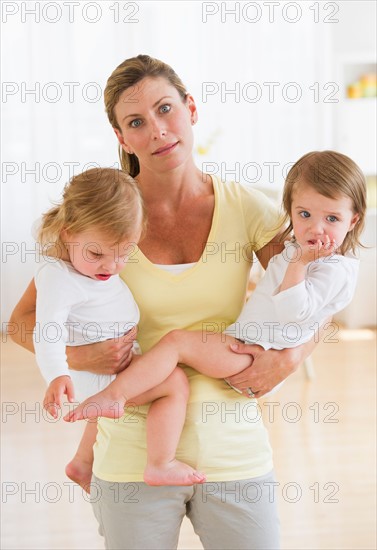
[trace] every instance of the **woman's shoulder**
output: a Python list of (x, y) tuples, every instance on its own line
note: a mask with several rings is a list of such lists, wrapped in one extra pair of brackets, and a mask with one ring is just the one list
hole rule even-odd
[(260, 190), (236, 180), (223, 180), (218, 176), (212, 176), (212, 177), (215, 188), (219, 197), (224, 200), (229, 204), (233, 201), (233, 203), (239, 205), (240, 201), (244, 207), (262, 208), (277, 209), (277, 205), (265, 194)]

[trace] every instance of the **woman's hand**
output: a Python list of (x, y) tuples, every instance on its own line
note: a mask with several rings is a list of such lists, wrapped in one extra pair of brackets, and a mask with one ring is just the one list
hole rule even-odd
[(133, 354), (132, 347), (137, 335), (137, 327), (133, 327), (127, 334), (116, 338), (83, 346), (71, 347), (66, 347), (69, 368), (73, 370), (94, 372), (96, 374), (116, 374), (122, 371), (130, 364)]
[(249, 390), (251, 390), (255, 397), (260, 398), (271, 390), (296, 370), (301, 363), (302, 359), (302, 353), (301, 346), (295, 348), (280, 350), (264, 350), (260, 345), (240, 344), (233, 344), (229, 347), (236, 353), (246, 354), (254, 356), (252, 365), (241, 372), (228, 378), (229, 383), (239, 389), (247, 397), (252, 397)]

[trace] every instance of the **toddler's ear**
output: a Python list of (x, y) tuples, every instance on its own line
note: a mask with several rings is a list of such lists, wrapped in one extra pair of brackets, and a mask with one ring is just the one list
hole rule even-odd
[(348, 232), (352, 230), (355, 226), (359, 220), (360, 219), (359, 214), (355, 214), (351, 221), (350, 226)]
[(65, 228), (63, 228), (60, 233), (61, 240), (64, 242), (68, 240), (68, 233)]

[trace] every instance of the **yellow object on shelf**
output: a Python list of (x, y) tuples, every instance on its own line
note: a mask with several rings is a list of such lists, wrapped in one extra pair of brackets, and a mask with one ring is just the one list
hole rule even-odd
[(362, 87), (359, 81), (358, 81), (351, 84), (347, 87), (347, 97), (351, 99), (355, 99), (363, 97), (362, 88)]
[(367, 97), (377, 97), (377, 77), (375, 73), (369, 73), (361, 76), (357, 81), (353, 82), (347, 86), (347, 97), (351, 99), (355, 99)]

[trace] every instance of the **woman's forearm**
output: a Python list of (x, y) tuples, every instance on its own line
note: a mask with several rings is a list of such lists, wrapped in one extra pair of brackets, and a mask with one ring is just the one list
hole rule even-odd
[(33, 332), (35, 325), (35, 311), (18, 315), (17, 308), (13, 312), (7, 327), (7, 335), (16, 343), (34, 354)]
[(67, 346), (66, 349), (67, 361), (70, 369), (80, 371), (88, 371), (97, 374), (106, 374), (111, 375), (119, 373), (123, 370), (130, 364), (133, 354), (133, 343), (136, 339), (137, 335), (137, 328), (133, 327), (127, 334), (112, 339), (86, 345), (73, 347)]
[(330, 316), (319, 328), (317, 332), (315, 332), (313, 336), (310, 340), (305, 343), (293, 348), (285, 349), (280, 351), (280, 356), (283, 362), (283, 366), (292, 373), (301, 365), (302, 365), (306, 358), (310, 356), (318, 344), (324, 336), (326, 328), (331, 320)]
[(8, 335), (15, 343), (34, 353), (33, 332), (36, 321), (36, 287), (35, 289), (34, 278), (28, 286), (20, 300), (12, 312), (7, 331)]
[(239, 343), (235, 346), (231, 346), (232, 351), (243, 354), (250, 354), (254, 356), (254, 361), (252, 365), (239, 374), (228, 378), (229, 382), (238, 389), (242, 391), (247, 395), (247, 389), (251, 388), (253, 392), (257, 397), (261, 397), (273, 389), (277, 384), (281, 382), (298, 369), (298, 368), (312, 352), (324, 334), (324, 328), (329, 320), (329, 318), (309, 341), (296, 347), (279, 350), (270, 349), (266, 351), (261, 350), (260, 346)]
[(316, 345), (315, 339), (311, 339), (310, 341), (293, 348), (288, 348), (278, 351), (279, 355), (279, 359), (280, 367), (287, 372), (287, 377), (298, 369), (298, 368), (312, 352)]

